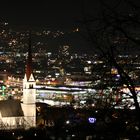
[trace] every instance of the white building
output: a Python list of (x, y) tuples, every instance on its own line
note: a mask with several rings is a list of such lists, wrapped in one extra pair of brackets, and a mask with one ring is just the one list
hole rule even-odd
[(13, 129), (24, 128), (26, 129), (37, 126), (36, 125), (36, 90), (34, 87), (36, 86), (36, 82), (33, 75), (32, 70), (32, 58), (31, 49), (31, 45), (29, 42), (28, 59), (27, 58), (26, 72), (23, 81), (23, 100), (22, 104), (19, 100), (14, 100), (10, 98), (7, 100), (0, 101), (0, 129)]

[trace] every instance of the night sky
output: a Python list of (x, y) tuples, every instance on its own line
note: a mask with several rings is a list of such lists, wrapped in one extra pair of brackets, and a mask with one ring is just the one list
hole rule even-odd
[(0, 4), (0, 20), (5, 21), (6, 21), (10, 24), (16, 26), (39, 26), (37, 27), (45, 26), (58, 27), (63, 28), (61, 27), (67, 28), (71, 27), (75, 25), (78, 18), (80, 18), (81, 10), (81, 0), (34, 0), (34, 2), (29, 0), (20, 0), (18, 1), (11, 0), (7, 1), (1, 1)]
[[(37, 27), (46, 26), (59, 27), (68, 28), (74, 26), (78, 20), (82, 17), (81, 8), (82, 10), (82, 5), (84, 2), (84, 7), (89, 13), (93, 15), (97, 13), (101, 10), (101, 6), (99, 6), (99, 0), (33, 0), (2, 0), (4, 1), (0, 1), (0, 20), (2, 21), (6, 21), (12, 25), (17, 26), (39, 26)], [(112, 6), (119, 2), (117, 1), (119, 0), (107, 0), (105, 2)], [(122, 0), (121, 6), (119, 10), (124, 10), (123, 12), (127, 10), (127, 5), (124, 5)], [(136, 2), (140, 3), (139, 0), (131, 0), (133, 1), (137, 4)]]
[[(27, 29), (36, 27), (42, 29), (43, 27), (47, 27), (56, 30), (66, 29), (67, 31), (78, 27), (79, 26), (79, 22), (82, 18), (82, 10), (85, 9), (86, 13), (87, 13), (93, 17), (98, 16), (99, 12), (101, 12), (101, 5), (99, 4), (100, 0), (33, 0), (17, 0), (19, 1), (13, 0), (2, 0), (4, 1), (0, 1), (0, 22), (8, 22), (10, 27), (11, 26), (16, 27), (16, 28), (20, 27), (24, 27)], [(118, 9), (114, 9), (117, 11), (122, 11), (122, 13), (130, 11), (127, 4), (122, 0), (106, 0), (105, 2), (111, 6), (111, 7), (115, 6), (118, 2), (119, 1), (121, 1), (121, 4)], [(67, 41), (65, 42), (70, 42), (70, 38), (73, 41), (71, 41), (72, 46), (79, 46), (85, 48), (86, 44), (85, 41), (83, 42), (84, 38), (83, 37), (78, 35), (78, 36), (71, 37), (71, 35), (68, 39), (64, 39)], [(134, 2), (135, 2), (135, 4), (139, 6), (140, 4), (139, 0), (128, 0)]]

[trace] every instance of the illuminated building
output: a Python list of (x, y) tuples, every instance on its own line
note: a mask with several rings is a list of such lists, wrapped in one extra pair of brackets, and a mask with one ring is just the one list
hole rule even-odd
[(37, 126), (36, 125), (36, 89), (34, 89), (34, 88), (36, 84), (32, 71), (32, 65), (31, 67), (32, 61), (31, 48), (31, 44), (29, 44), (28, 58), (26, 67), (26, 71), (25, 76), (23, 80), (23, 103), (19, 103), (21, 102), (18, 100), (13, 100), (11, 96), (10, 96), (8, 100), (4, 100), (0, 101), (0, 129), (15, 129), (24, 128), (26, 129)]
[(36, 126), (36, 103), (35, 105), (36, 101), (36, 89), (34, 87), (36, 86), (36, 82), (33, 75), (32, 70), (32, 60), (31, 47), (31, 43), (29, 43), (28, 58), (26, 67), (26, 71), (23, 81), (23, 100), (22, 107), (24, 114), (25, 120), (28, 122), (29, 126), (33, 126), (32, 127)]

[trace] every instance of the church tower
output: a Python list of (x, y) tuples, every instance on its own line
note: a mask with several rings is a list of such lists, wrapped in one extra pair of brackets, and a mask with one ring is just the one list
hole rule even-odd
[(36, 125), (36, 88), (35, 90), (36, 83), (35, 79), (33, 75), (32, 64), (32, 60), (31, 43), (31, 35), (29, 38), (29, 44), (28, 53), (26, 67), (25, 75), (23, 81), (23, 100), (22, 107), (24, 115), (24, 117), (26, 121), (29, 126), (27, 127), (35, 127)]

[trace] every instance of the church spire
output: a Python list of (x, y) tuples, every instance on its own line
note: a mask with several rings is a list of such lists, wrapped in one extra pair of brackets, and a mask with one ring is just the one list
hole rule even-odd
[(27, 81), (28, 81), (32, 73), (32, 57), (31, 44), (31, 32), (29, 32), (29, 37), (28, 42), (29, 40), (28, 44), (29, 42), (28, 48), (28, 52), (26, 66), (26, 75)]

